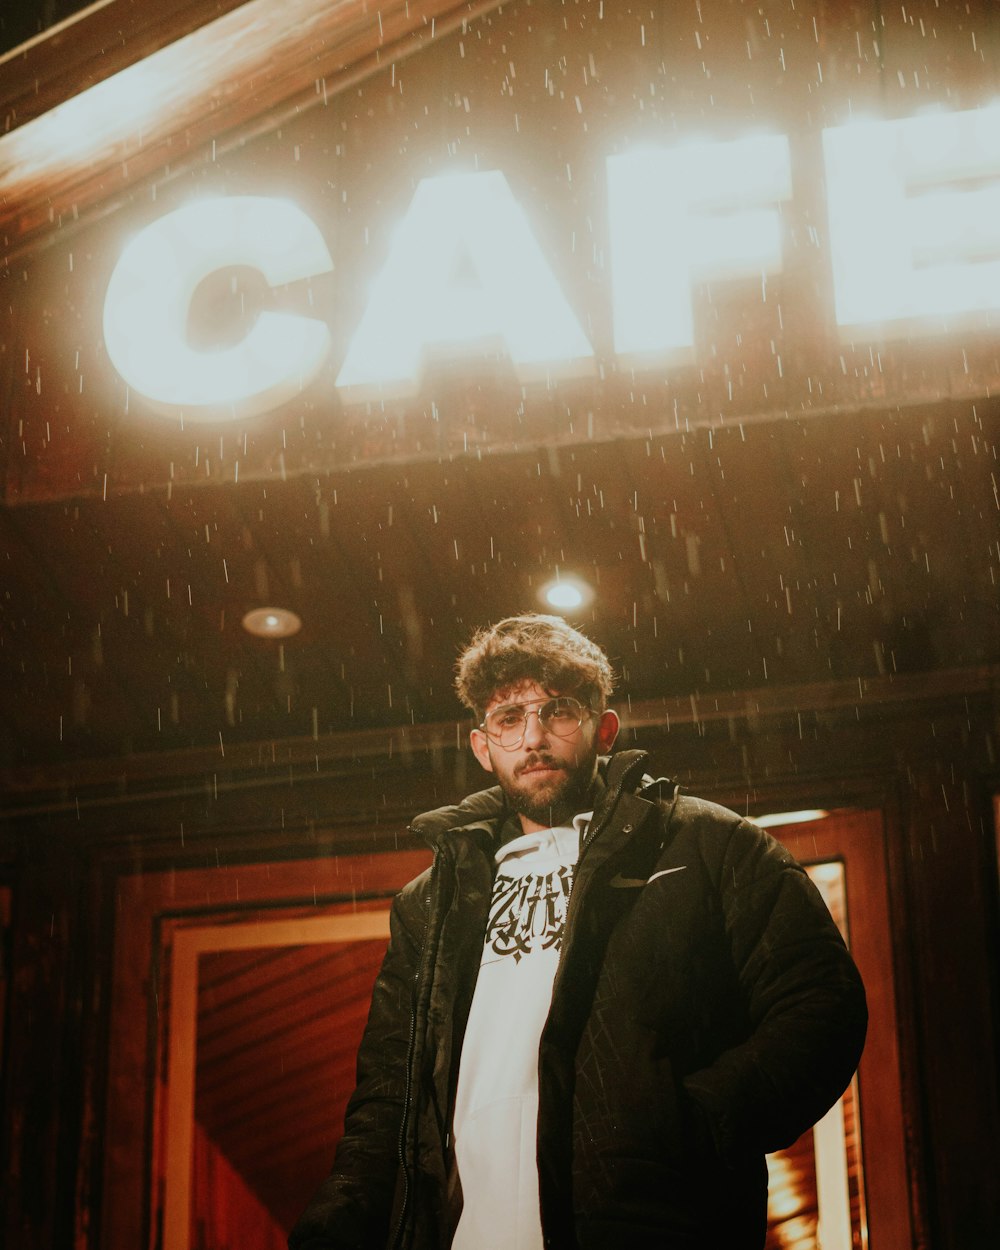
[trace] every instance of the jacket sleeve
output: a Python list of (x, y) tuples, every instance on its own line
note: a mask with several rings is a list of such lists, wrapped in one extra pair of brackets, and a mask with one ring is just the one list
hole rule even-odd
[(684, 1102), (695, 1139), (707, 1139), (722, 1158), (786, 1147), (824, 1115), (848, 1085), (860, 1059), (867, 1026), (867, 1005), (860, 975), (821, 896), (800, 865), (778, 842), (749, 822), (732, 816), (711, 869), (716, 881), (730, 950), (749, 1019), (749, 1036), (707, 1066), (683, 1079)]
[(346, 1109), (344, 1133), (338, 1145), (332, 1170), (288, 1237), (290, 1250), (378, 1250), (387, 1242), (399, 1167), (399, 1145), (410, 1043), (412, 991), (422, 944), (424, 918), (419, 901), (424, 877), (419, 877), (395, 898), (390, 915), (390, 942), (374, 987), (369, 1015), (357, 1059), (357, 1084)]

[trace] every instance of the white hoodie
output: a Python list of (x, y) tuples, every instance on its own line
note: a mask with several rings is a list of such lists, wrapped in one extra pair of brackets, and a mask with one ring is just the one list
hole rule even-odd
[(536, 1147), (538, 1096), (537, 1074), (539, 1041), (551, 1001), (552, 986), (561, 949), (573, 872), (591, 812), (576, 816), (572, 825), (524, 835), (500, 847), (484, 949), (461, 1055), (454, 1122), (455, 1149), (464, 1203), (452, 1250), (542, 1250)]

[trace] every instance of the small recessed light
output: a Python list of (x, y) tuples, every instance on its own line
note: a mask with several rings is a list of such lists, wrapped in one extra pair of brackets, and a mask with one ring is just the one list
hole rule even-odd
[(587, 606), (592, 601), (594, 594), (593, 590), (587, 583), (576, 577), (557, 576), (555, 579), (545, 584), (539, 591), (539, 598), (545, 605), (558, 611), (570, 612)]
[(287, 609), (275, 607), (265, 607), (252, 610), (244, 615), (242, 622), (244, 629), (255, 636), (269, 638), (284, 638), (295, 634), (300, 630), (302, 623), (298, 615)]

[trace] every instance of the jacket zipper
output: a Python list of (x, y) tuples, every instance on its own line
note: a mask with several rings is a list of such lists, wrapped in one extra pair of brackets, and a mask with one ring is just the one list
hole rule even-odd
[(601, 805), (605, 810), (605, 816), (599, 824), (589, 827), (581, 845), (577, 862), (574, 868), (567, 907), (566, 919), (554, 978), (558, 978), (570, 930), (571, 918), (574, 914), (574, 901), (580, 865), (587, 850), (607, 823), (616, 808), (627, 779), (632, 773), (634, 768), (644, 762), (644, 758), (624, 770), (614, 789)]
[(589, 828), (581, 846), (580, 853), (578, 857), (577, 867), (581, 861), (586, 850), (591, 844), (613, 813), (619, 801), (626, 782), (631, 776), (635, 770), (645, 764), (647, 756), (643, 756), (624, 769), (610, 796), (606, 795), (602, 805), (606, 813), (603, 821), (599, 824)]
[[(620, 799), (627, 780), (632, 776), (634, 769), (640, 766), (648, 757), (644, 757), (640, 760), (636, 760), (634, 764), (624, 769), (613, 790), (605, 798), (601, 805), (604, 809), (605, 815), (600, 823), (589, 827), (581, 845), (577, 863), (574, 869), (568, 902), (562, 942), (559, 951), (553, 984), (559, 977), (575, 911), (574, 904), (579, 867), (586, 851), (610, 819)], [(546, 1232), (543, 1221), (542, 1232), (545, 1247), (553, 1244), (551, 1234)]]
[[(626, 784), (632, 777), (636, 769), (645, 763), (649, 756), (645, 755), (624, 769), (613, 790), (601, 805), (605, 811), (605, 815), (600, 823), (589, 827), (582, 843), (572, 879), (562, 943), (557, 961), (556, 978), (558, 976), (570, 929), (571, 917), (576, 913), (573, 906), (580, 865), (587, 850), (609, 821), (620, 799)], [(672, 814), (679, 787), (675, 786), (669, 809), (668, 821)], [(629, 834), (632, 830), (630, 825), (625, 825), (622, 831)]]

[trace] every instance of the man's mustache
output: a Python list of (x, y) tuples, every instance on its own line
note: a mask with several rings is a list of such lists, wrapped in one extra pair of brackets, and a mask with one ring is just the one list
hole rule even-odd
[(519, 776), (524, 772), (532, 769), (544, 767), (550, 769), (566, 770), (566, 764), (554, 757), (544, 754), (537, 754), (528, 757), (515, 766), (514, 772), (515, 776)]

